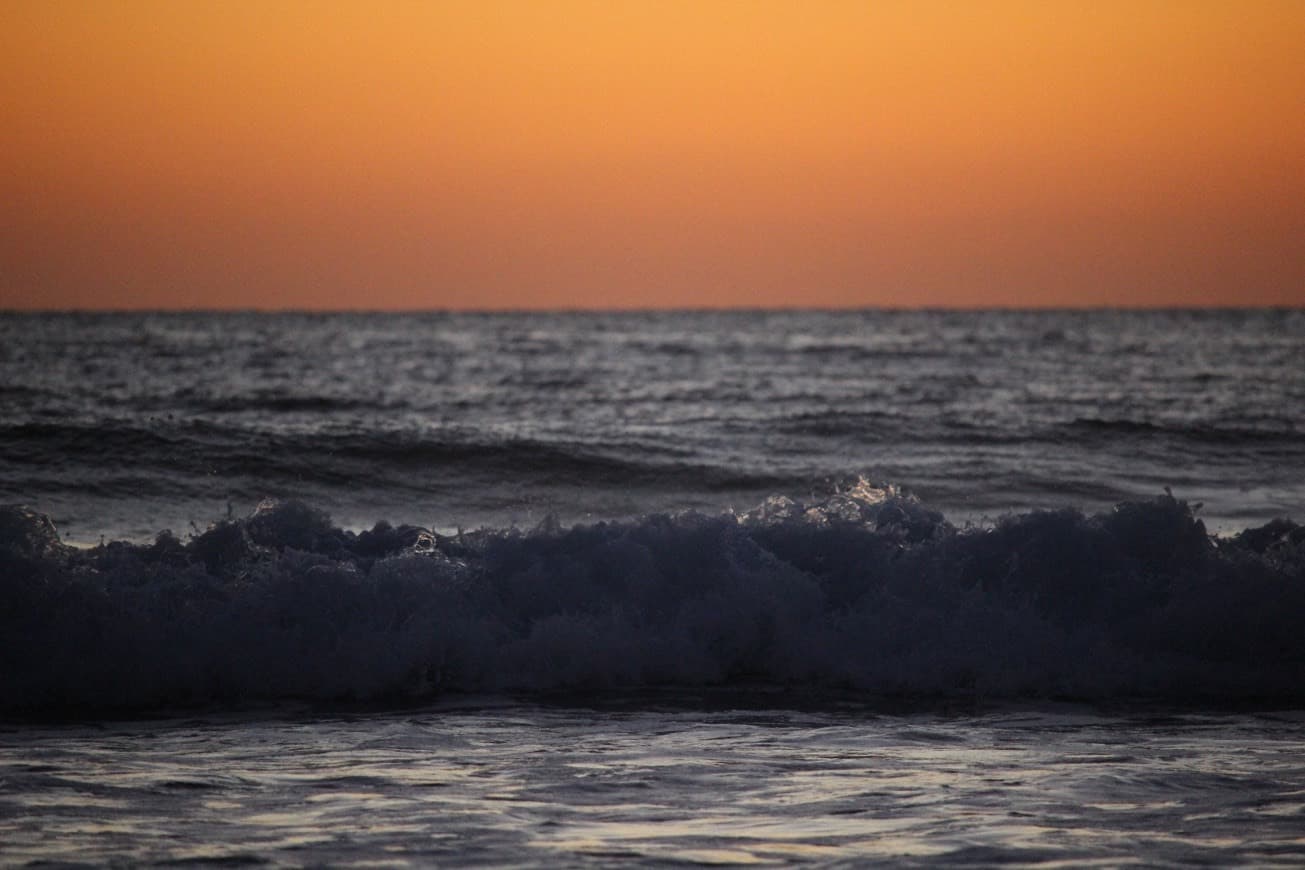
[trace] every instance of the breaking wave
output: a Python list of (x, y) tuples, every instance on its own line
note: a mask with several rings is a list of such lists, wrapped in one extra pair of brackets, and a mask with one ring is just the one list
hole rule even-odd
[(745, 515), (688, 513), (566, 527), (484, 530), (445, 536), (414, 526), (379, 525), (358, 534), (338, 528), (321, 512), (298, 501), (264, 505), (244, 519), (224, 521), (185, 541), (166, 533), (147, 546), (116, 542), (86, 550), (65, 546), (48, 518), (21, 507), (0, 508), (0, 706), (8, 712), (129, 709), (274, 699), (378, 699), (460, 692), (770, 684), (898, 694), (993, 697), (1152, 698), (1205, 702), (1305, 697), (1305, 528), (1281, 519), (1230, 538), (1212, 538), (1187, 503), (1167, 495), (1090, 516), (1070, 509), (1012, 515), (990, 526), (958, 528), (915, 499), (862, 482), (810, 504), (776, 496)]

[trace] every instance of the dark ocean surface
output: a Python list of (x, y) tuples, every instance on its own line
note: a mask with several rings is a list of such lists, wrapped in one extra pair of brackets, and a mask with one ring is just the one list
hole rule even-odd
[(888, 863), (917, 866), (1095, 864), (1300, 866), (1305, 850), (1305, 483), (1305, 312), (784, 312), (568, 314), (0, 314), (0, 864), (518, 865)]
[(1106, 509), (1121, 501), (1172, 493), (1195, 504), (1212, 530), (1233, 531), (1305, 509), (1305, 310), (1156, 312), (785, 312), (577, 314), (292, 314), (0, 315), (0, 501), (25, 503), (52, 517), (65, 541), (148, 540), (167, 527), (182, 536), (228, 514), (245, 515), (265, 498), (300, 498), (357, 530), (383, 519), (443, 529), (534, 525), (552, 514), (565, 523), (634, 517), (653, 512), (748, 510), (772, 494), (804, 499), (858, 477), (905, 488), (958, 523), (1040, 508)]

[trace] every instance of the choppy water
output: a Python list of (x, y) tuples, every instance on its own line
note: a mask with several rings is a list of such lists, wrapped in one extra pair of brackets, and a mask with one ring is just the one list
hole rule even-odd
[(459, 864), (765, 863), (1300, 865), (1305, 857), (1305, 528), (1305, 423), (1305, 311), (1220, 312), (723, 313), (500, 315), (0, 315), (0, 717), (0, 863)]
[(660, 510), (747, 510), (771, 494), (805, 498), (834, 480), (859, 475), (908, 488), (957, 522), (1042, 507), (1108, 508), (1120, 500), (1155, 496), (1170, 486), (1179, 497), (1203, 504), (1208, 523), (1232, 530), (1305, 510), (1305, 310), (1206, 312), (774, 312), (512, 315), (0, 315), (0, 500), (28, 503), (53, 517), (65, 538), (86, 542), (202, 529), (231, 508), (241, 516), (267, 496), (303, 498), (347, 526), (366, 529), (379, 519), (444, 528), (535, 524), (552, 512), (565, 521), (627, 517)]

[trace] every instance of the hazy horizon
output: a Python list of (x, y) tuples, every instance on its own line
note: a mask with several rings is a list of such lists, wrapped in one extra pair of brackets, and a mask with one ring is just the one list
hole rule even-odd
[(1063, 312), (1171, 312), (1288, 311), (1305, 309), (1305, 303), (1244, 305), (1231, 302), (1199, 305), (1126, 305), (1045, 305), (929, 306), (854, 305), (836, 306), (776, 305), (772, 306), (728, 305), (709, 306), (551, 307), (454, 308), (448, 307), (392, 308), (218, 307), (101, 307), (59, 308), (37, 307), (16, 307), (0, 308), (0, 314), (29, 315), (79, 315), (205, 314), (370, 315), (374, 314), (415, 315), (443, 314), (456, 315), (478, 315), (663, 314), (872, 312), (891, 313), (970, 312), (1048, 313)]

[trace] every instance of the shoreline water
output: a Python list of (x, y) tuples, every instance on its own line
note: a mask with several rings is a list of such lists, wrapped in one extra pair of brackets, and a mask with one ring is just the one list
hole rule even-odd
[(973, 711), (829, 709), (784, 710), (743, 707), (565, 707), (518, 700), (383, 711), (256, 717), (189, 715), (175, 719), (0, 730), (0, 771), (8, 786), (0, 799), (0, 855), (6, 862), (255, 863), (285, 866), (347, 866), (385, 859), (404, 866), (679, 864), (717, 866), (882, 862), (919, 867), (1116, 863), (1295, 865), (1305, 854), (1298, 832), (1305, 772), (1300, 713), (1234, 713), (1163, 708), (1105, 711), (1079, 705), (992, 707)]

